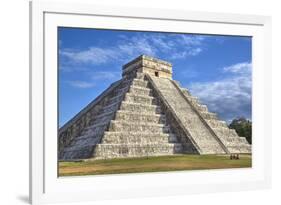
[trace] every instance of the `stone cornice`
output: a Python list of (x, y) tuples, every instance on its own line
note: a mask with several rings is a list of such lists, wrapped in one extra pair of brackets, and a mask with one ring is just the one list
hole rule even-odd
[(150, 68), (164, 72), (172, 74), (172, 64), (168, 62), (151, 57), (143, 55), (140, 56), (128, 63), (124, 65), (123, 64), (122, 70), (123, 68), (123, 74), (128, 73), (133, 70), (143, 67)]

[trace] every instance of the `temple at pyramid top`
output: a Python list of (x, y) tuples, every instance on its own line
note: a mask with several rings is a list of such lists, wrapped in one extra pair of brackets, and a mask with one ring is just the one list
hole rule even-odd
[(122, 77), (127, 76), (131, 76), (137, 72), (140, 73), (146, 73), (156, 77), (172, 79), (172, 64), (168, 62), (151, 57), (144, 55), (142, 55), (124, 65), (123, 66), (122, 73)]

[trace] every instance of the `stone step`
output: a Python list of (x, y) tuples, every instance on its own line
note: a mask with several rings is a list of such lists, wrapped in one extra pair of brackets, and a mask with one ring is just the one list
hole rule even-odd
[(218, 119), (217, 114), (216, 113), (206, 112), (200, 112), (200, 115), (206, 120), (214, 119)]
[(169, 127), (162, 124), (148, 123), (136, 123), (124, 121), (118, 121), (112, 120), (110, 124), (109, 131), (122, 131), (135, 132), (154, 133), (166, 133), (170, 131), (170, 129)]
[(226, 127), (220, 127), (218, 128), (213, 128), (213, 130), (219, 138), (220, 137), (238, 137), (238, 136), (235, 130), (234, 129), (230, 129)]
[(142, 87), (146, 88), (148, 84), (148, 82), (144, 80), (140, 79), (137, 79), (135, 78), (132, 83), (133, 86)]
[(139, 103), (135, 103), (125, 102), (124, 101), (121, 103), (120, 110), (130, 111), (132, 112), (145, 113), (149, 114), (154, 113), (161, 113), (161, 110), (159, 106), (155, 105), (144, 105)]
[(142, 114), (138, 112), (131, 112), (120, 110), (116, 112), (115, 120), (121, 121), (121, 120), (133, 122), (141, 122), (158, 123), (165, 123), (165, 116), (160, 114)]
[(249, 146), (249, 143), (246, 138), (247, 137), (242, 137), (238, 136), (239, 138), (240, 143), (248, 144)]
[(154, 134), (138, 132), (105, 132), (104, 136), (102, 140), (102, 143), (109, 144), (140, 144), (159, 143), (169, 143), (169, 134)]
[(151, 96), (152, 92), (151, 89), (142, 87), (134, 86), (132, 85), (129, 90), (130, 93), (134, 94), (147, 96)]
[(213, 119), (208, 119), (210, 120), (206, 120), (206, 121), (210, 127), (214, 128), (218, 128), (223, 127), (228, 128), (228, 126), (226, 122), (224, 121)]
[(227, 147), (230, 153), (251, 153), (251, 145), (244, 144), (242, 145), (238, 144), (240, 145), (229, 146)]
[(180, 144), (173, 144), (166, 143), (162, 144), (141, 144), (143, 145), (129, 144), (126, 145), (122, 144), (98, 144), (95, 149), (95, 153), (94, 155), (96, 159), (100, 158), (102, 159), (107, 158), (128, 157), (138, 157), (153, 156), (170, 155), (176, 153), (178, 153), (182, 151), (182, 145)]
[(137, 103), (150, 105), (154, 103), (155, 99), (154, 101), (154, 97), (149, 96), (139, 95), (128, 93), (126, 93), (125, 97), (125, 101), (128, 102)]
[(236, 136), (238, 137), (220, 137), (221, 141), (226, 145), (233, 145), (237, 144), (235, 145), (244, 144), (248, 144), (247, 140), (245, 139), (247, 138)]

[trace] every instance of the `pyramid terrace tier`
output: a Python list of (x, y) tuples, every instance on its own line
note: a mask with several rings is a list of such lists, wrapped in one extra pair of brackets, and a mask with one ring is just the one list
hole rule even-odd
[(160, 133), (165, 133), (169, 132), (169, 126), (163, 125), (165, 124), (151, 123), (142, 123), (136, 122), (118, 121), (112, 120), (110, 124), (109, 130), (112, 131), (117, 131), (136, 132), (146, 132), (153, 133), (158, 134), (156, 133), (162, 134)]
[(161, 109), (160, 106), (156, 105), (147, 105), (138, 103), (126, 102), (123, 101), (120, 106), (120, 110), (123, 110), (131, 112), (145, 113), (150, 114), (155, 114), (153, 113), (159, 114), (161, 113)]
[(182, 152), (182, 145), (180, 144), (159, 143), (155, 144), (125, 144), (127, 145), (121, 144), (98, 144), (95, 148), (93, 156), (97, 159), (119, 158), (132, 157), (139, 157), (156, 156), (171, 155)]
[(149, 113), (144, 113), (134, 112), (122, 110), (118, 110), (116, 113), (115, 118), (115, 120), (119, 121), (132, 122), (143, 122), (155, 124), (160, 123), (165, 123), (165, 115), (161, 114)]
[(161, 144), (166, 143), (177, 143), (178, 141), (177, 137), (173, 134), (167, 133), (160, 133), (140, 132), (123, 132), (125, 131), (118, 132), (106, 131), (103, 138), (101, 143), (110, 144), (149, 144), (153, 143), (157, 144), (157, 143)]

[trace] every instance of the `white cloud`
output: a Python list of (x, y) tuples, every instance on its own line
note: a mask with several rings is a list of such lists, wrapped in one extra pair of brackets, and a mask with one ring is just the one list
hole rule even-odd
[(96, 86), (96, 85), (101, 83), (105, 81), (110, 81), (112, 82), (117, 80), (121, 78), (120, 74), (119, 72), (101, 71), (102, 72), (98, 72), (88, 73), (88, 74), (90, 78), (87, 78), (90, 80), (77, 80), (65, 81), (71, 86), (77, 88), (83, 88), (83, 89), (87, 88), (91, 88)]
[(180, 40), (183, 45), (188, 46), (198, 46), (202, 45), (203, 42), (206, 38), (204, 36), (200, 35), (181, 35), (181, 39)]
[(138, 55), (144, 54), (149, 55), (155, 55), (157, 49), (150, 44), (148, 38), (147, 40), (146, 36), (142, 36), (140, 37), (134, 37), (127, 40), (123, 42), (118, 45), (119, 50), (117, 50), (117, 52), (123, 54), (123, 56), (127, 56), (134, 57)]
[(113, 81), (117, 80), (121, 78), (120, 73), (121, 72), (112, 72), (106, 71), (102, 71), (100, 72), (94, 72), (92, 75), (91, 79), (96, 80), (108, 80)]
[(95, 84), (91, 82), (83, 81), (68, 81), (68, 82), (72, 87), (81, 88), (90, 88), (95, 86)]
[(112, 59), (112, 58), (116, 58), (118, 57), (118, 53), (114, 50), (107, 48), (90, 47), (89, 49), (78, 51), (72, 51), (64, 50), (60, 51), (60, 54), (68, 58), (74, 62), (77, 63), (83, 63), (100, 64), (105, 63)]
[(228, 72), (240, 74), (243, 73), (245, 74), (251, 72), (252, 64), (248, 62), (242, 62), (244, 63), (240, 63), (229, 66), (223, 68), (224, 72)]
[(191, 56), (195, 56), (202, 52), (202, 48), (195, 48), (190, 50), (189, 49), (188, 55)]
[(174, 53), (170, 56), (172, 60), (173, 59), (181, 59), (185, 58), (189, 56), (195, 56), (202, 52), (202, 49), (200, 48), (190, 48), (189, 50), (181, 52), (175, 53)]
[(168, 52), (170, 50), (174, 49), (174, 46), (175, 48), (177, 42), (176, 42), (173, 40), (172, 40), (164, 34), (156, 34), (154, 35), (153, 35), (150, 39), (153, 45), (159, 49), (163, 51), (167, 51)]
[(208, 82), (197, 83), (193, 83), (188, 87), (193, 95), (199, 97), (202, 103), (206, 104), (208, 106), (209, 110), (218, 113), (221, 118), (228, 121), (236, 117), (243, 116), (247, 118), (251, 118), (251, 102), (252, 96), (251, 88), (252, 90), (251, 67), (251, 63), (244, 62), (236, 64), (223, 68), (223, 72), (229, 72), (233, 74), (232, 76), (220, 80)]
[(113, 45), (109, 46), (99, 47), (93, 46), (83, 50), (63, 49), (60, 51), (60, 55), (76, 66), (80, 64), (89, 64), (96, 65), (103, 64), (115, 61), (125, 62), (142, 54), (153, 56), (166, 55), (171, 59), (180, 59), (185, 58), (189, 56), (195, 56), (199, 54), (203, 51), (202, 46), (205, 37), (196, 35), (186, 36), (188, 35), (160, 34), (139, 34), (132, 37), (128, 37), (123, 35), (119, 36), (119, 40)]

